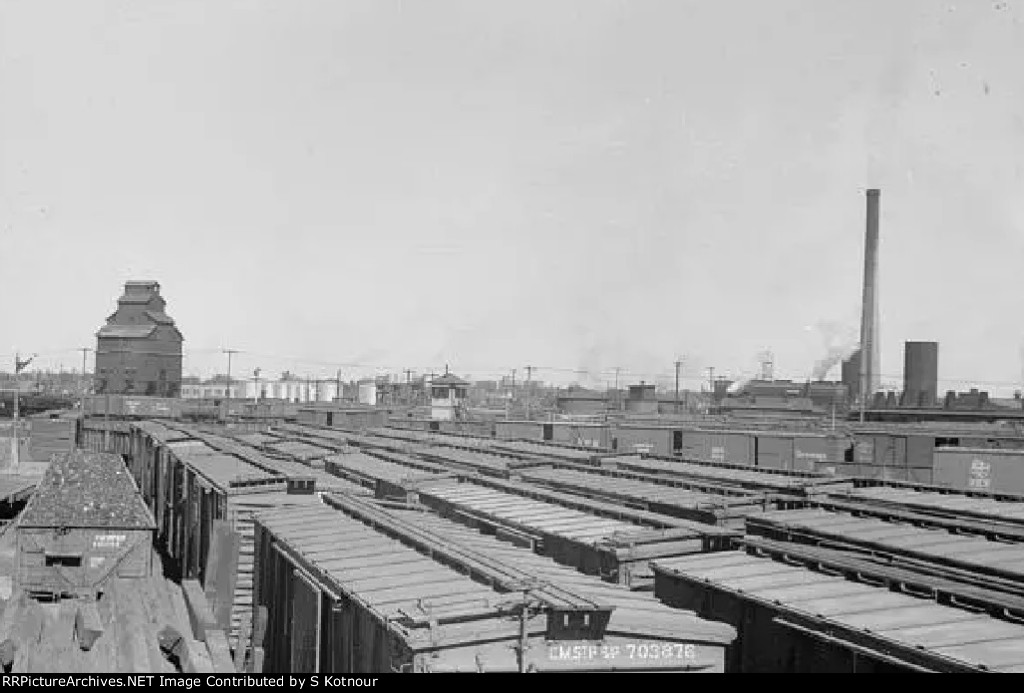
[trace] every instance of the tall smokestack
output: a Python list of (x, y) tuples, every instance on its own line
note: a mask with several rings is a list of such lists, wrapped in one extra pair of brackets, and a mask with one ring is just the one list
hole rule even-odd
[(867, 210), (862, 316), (861, 330), (860, 389), (862, 408), (867, 405), (872, 395), (880, 389), (880, 364), (878, 334), (878, 302), (877, 279), (880, 189), (868, 189), (866, 194)]

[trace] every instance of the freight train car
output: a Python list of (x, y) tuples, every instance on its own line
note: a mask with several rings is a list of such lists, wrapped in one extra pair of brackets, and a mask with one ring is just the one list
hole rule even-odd
[(388, 422), (389, 417), (387, 411), (379, 408), (358, 408), (320, 405), (299, 406), (296, 419), (300, 423), (357, 430), (385, 426)]
[(499, 439), (557, 443), (590, 448), (611, 448), (613, 435), (612, 428), (609, 424), (584, 421), (494, 421), (494, 436)]
[(28, 426), (29, 448), (29, 458), (35, 461), (44, 462), (49, 461), (53, 455), (70, 452), (75, 446), (75, 435), (77, 428), (78, 415), (73, 412), (49, 411), (31, 417)]
[(88, 417), (114, 417), (175, 419), (181, 417), (184, 400), (172, 398), (163, 398), (143, 396), (113, 395), (96, 395), (83, 398), (82, 413)]
[[(224, 519), (240, 539), (239, 559), (234, 568), (237, 574), (229, 635), (229, 642), (236, 642), (243, 613), (252, 609), (252, 517), (256, 512), (281, 507), (295, 507), (319, 503), (319, 498), (309, 480), (316, 479), (316, 472), (301, 465), (293, 468), (283, 461), (260, 457), (254, 450), (244, 455), (217, 449), (218, 441), (186, 428), (176, 430), (152, 421), (143, 421), (133, 425), (129, 467), (155, 517), (157, 526), (156, 541), (168, 557), (168, 569), (182, 578), (205, 581), (206, 564), (216, 521)], [(368, 493), (356, 485), (332, 478), (331, 486), (355, 493)]]
[(931, 483), (933, 459), (936, 446), (943, 443), (943, 439), (932, 434), (876, 430), (860, 430), (853, 433), (852, 447), (841, 464), (837, 465), (837, 473), (875, 479)]
[(673, 428), (661, 426), (625, 425), (616, 425), (612, 431), (612, 448), (617, 451), (639, 454), (646, 453), (662, 455), (677, 455), (682, 454), (683, 450), (684, 431), (680, 428)]
[(94, 452), (103, 452), (121, 455), (127, 455), (131, 453), (131, 424), (125, 421), (97, 419), (79, 419), (76, 426), (75, 440), (77, 447)]
[(505, 421), (495, 421), (495, 437), (507, 440), (527, 440), (536, 441), (543, 440), (543, 431), (542, 424), (538, 422), (526, 421)]
[(952, 489), (991, 492), (1009, 494), (1024, 494), (1024, 451), (1005, 449), (986, 449), (951, 447), (941, 447), (934, 451), (934, 460), (931, 480), (934, 485)]
[[(734, 625), (739, 632), (726, 665), (729, 672), (842, 673), (943, 672), (1024, 672), (1024, 628), (1017, 614), (1005, 608), (1010, 597), (896, 568), (842, 551), (751, 538), (747, 551), (723, 552), (706, 556), (655, 560), (655, 595), (667, 604), (696, 611), (698, 615)], [(985, 610), (1006, 616), (992, 618)]]
[(119, 578), (148, 578), (152, 572), (152, 552), (155, 523), (121, 458), (110, 454), (76, 451), (53, 456), (51, 463), (16, 524), (18, 561), (17, 586), (28, 593), (93, 597), (102, 592), (108, 581)]
[(649, 597), (578, 575), (530, 552), (493, 539), (484, 541), (475, 532), (421, 513), (393, 513), (353, 499), (335, 499), (326, 507), (262, 514), (257, 521), (257, 604), (267, 607), (266, 671), (303, 673), (627, 671), (722, 672), (726, 648), (736, 634), (731, 627), (699, 619), (687, 612), (662, 608)]

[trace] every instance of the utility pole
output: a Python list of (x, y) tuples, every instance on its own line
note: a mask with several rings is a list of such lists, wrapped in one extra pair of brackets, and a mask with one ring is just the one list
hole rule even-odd
[(510, 414), (513, 401), (515, 397), (515, 383), (516, 369), (512, 369), (511, 376), (511, 387), (506, 403), (506, 420), (510, 420)]
[(411, 369), (406, 369), (402, 372), (404, 372), (406, 376), (406, 383), (405, 394), (404, 398), (406, 406), (410, 405), (412, 400), (411, 379)]
[(680, 368), (682, 364), (682, 360), (678, 358), (675, 362), (675, 386), (674, 409), (677, 415), (679, 412), (679, 390)]
[(342, 399), (342, 392), (341, 371), (342, 370), (338, 369), (336, 375), (336, 401), (340, 403)]
[(708, 400), (709, 404), (707, 413), (710, 415), (713, 406), (715, 401), (714, 382), (714, 367), (708, 367), (709, 377), (709, 395)]
[(86, 378), (87, 358), (87, 354), (93, 350), (87, 347), (79, 349), (82, 353), (82, 382), (81, 380), (82, 395), (83, 399), (88, 392), (89, 388), (88, 387)]
[(223, 349), (223, 353), (227, 354), (228, 359), (227, 364), (227, 375), (226, 400), (230, 403), (231, 393), (231, 364), (233, 355), (239, 353), (237, 350), (227, 349)]
[(530, 421), (530, 411), (531, 395), (530, 386), (532, 374), (534, 367), (530, 366), (526, 366), (525, 368), (527, 372), (526, 389), (526, 419)]
[(20, 403), (20, 374), (23, 369), (28, 366), (35, 357), (35, 354), (22, 362), (19, 354), (15, 354), (15, 386), (13, 414), (13, 433), (12, 440), (13, 444), (12, 469), (13, 474), (20, 472), (20, 436), (19, 425)]

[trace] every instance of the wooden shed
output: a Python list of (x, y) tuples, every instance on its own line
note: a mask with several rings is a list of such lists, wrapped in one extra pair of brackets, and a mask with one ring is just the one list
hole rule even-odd
[(55, 455), (36, 491), (17, 521), (18, 584), (25, 592), (61, 596), (94, 596), (103, 591), (106, 582), (115, 578), (146, 578), (152, 574), (152, 554), (155, 523), (122, 459), (116, 455), (75, 450), (61, 455)]

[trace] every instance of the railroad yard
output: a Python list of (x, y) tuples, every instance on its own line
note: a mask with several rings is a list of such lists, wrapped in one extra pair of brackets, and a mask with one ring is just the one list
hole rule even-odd
[(713, 3), (577, 3), (579, 7), (522, 8), (520, 3), (325, 3), (296, 12), (251, 2), (147, 7), (142, 3), (67, 4), (63, 33), (42, 3), (2, 3), (0, 204), (8, 263), (8, 349), (0, 359), (0, 664), (6, 685), (373, 687), (388, 673), (1024, 673), (1024, 336), (1009, 317), (1024, 309), (1020, 293), (1002, 290), (1020, 255), (1024, 93), (1011, 56), (1024, 52), (1024, 1), (995, 3), (766, 6), (716, 10)]
[(76, 423), (76, 449), (55, 453), (45, 474), (2, 476), (6, 520), (0, 544), (0, 662), (11, 672), (60, 671), (350, 673), (474, 671), (875, 672), (1024, 672), (1024, 498), (801, 470), (772, 469), (700, 459), (385, 427), (349, 429), (283, 420), (258, 424), (85, 417)]

